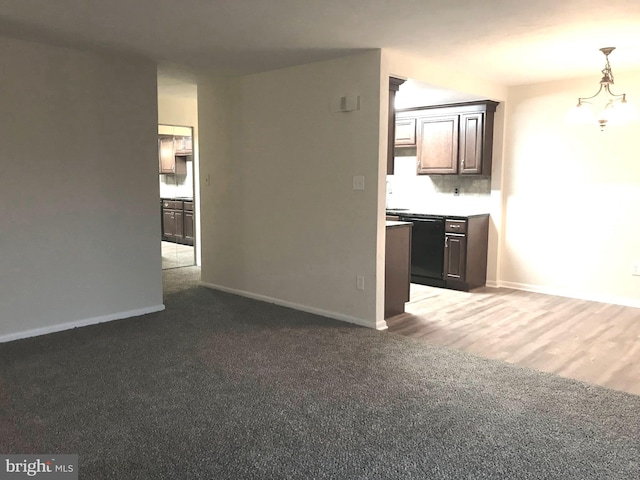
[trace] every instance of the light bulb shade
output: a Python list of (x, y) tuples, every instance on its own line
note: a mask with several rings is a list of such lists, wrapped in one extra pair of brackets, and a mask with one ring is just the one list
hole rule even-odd
[(625, 123), (638, 120), (639, 117), (638, 112), (635, 106), (625, 100), (626, 101), (616, 102), (614, 109), (621, 123)]
[(615, 109), (615, 104), (612, 100), (606, 104), (604, 108), (598, 115), (598, 120), (601, 125), (616, 125), (621, 123), (620, 118), (618, 113)]
[(599, 120), (605, 120), (608, 125), (623, 125), (638, 118), (638, 114), (637, 111), (633, 105), (625, 101), (610, 101), (605, 107), (605, 109), (599, 114)]
[(588, 104), (584, 103), (580, 103), (568, 111), (565, 117), (565, 123), (572, 125), (578, 125), (589, 124), (593, 125), (598, 123), (595, 114), (592, 109)]

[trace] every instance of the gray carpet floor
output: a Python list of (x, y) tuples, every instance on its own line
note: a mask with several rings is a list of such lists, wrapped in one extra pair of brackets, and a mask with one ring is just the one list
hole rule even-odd
[(640, 397), (421, 343), (413, 340), (219, 292), (197, 286), (197, 268), (165, 271), (165, 311), (148, 315), (0, 345), (0, 453), (79, 453), (81, 479), (246, 479), (640, 479)]

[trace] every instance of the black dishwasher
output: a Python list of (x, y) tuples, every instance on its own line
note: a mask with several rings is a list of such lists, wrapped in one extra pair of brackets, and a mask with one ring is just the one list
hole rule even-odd
[(443, 279), (444, 249), (445, 234), (444, 229), (445, 221), (444, 217), (424, 215), (402, 215), (400, 220), (413, 223), (412, 234), (411, 269), (411, 282), (420, 284), (441, 287), (445, 287), (446, 283)]

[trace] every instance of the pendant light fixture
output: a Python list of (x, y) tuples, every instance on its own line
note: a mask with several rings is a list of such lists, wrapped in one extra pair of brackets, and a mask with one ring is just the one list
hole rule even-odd
[[(616, 47), (606, 47), (599, 50), (605, 55), (606, 61), (605, 67), (602, 71), (602, 77), (598, 91), (593, 95), (589, 97), (580, 97), (576, 106), (567, 113), (567, 122), (574, 123), (599, 124), (601, 131), (608, 125), (622, 124), (637, 118), (637, 113), (632, 105), (627, 102), (625, 93), (619, 95), (615, 94), (611, 91), (611, 87), (614, 83), (614, 79), (608, 57)], [(598, 99), (603, 101), (604, 105), (597, 115), (592, 108), (594, 101), (602, 92), (604, 95)]]

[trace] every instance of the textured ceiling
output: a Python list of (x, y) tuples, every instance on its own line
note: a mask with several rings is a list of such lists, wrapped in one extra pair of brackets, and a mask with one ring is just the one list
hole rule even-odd
[(597, 49), (607, 46), (618, 47), (609, 59), (615, 72), (640, 68), (640, 0), (610, 0), (606, 2), (591, 0), (440, 0), (89, 0), (1, 0), (0, 5), (0, 34), (44, 40), (61, 44), (126, 51), (154, 59), (167, 72), (178, 72), (187, 68), (223, 73), (251, 73), (340, 56), (371, 48), (391, 48), (411, 52), (465, 71), (471, 71), (504, 85), (518, 85), (575, 76), (598, 75), (605, 59)]

